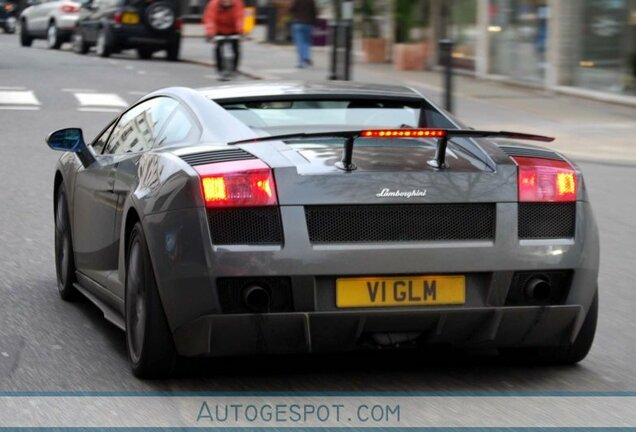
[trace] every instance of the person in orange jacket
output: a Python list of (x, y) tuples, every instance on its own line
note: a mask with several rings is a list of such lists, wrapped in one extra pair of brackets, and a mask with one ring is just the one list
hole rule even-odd
[[(203, 22), (205, 29), (207, 38), (211, 39), (217, 36), (240, 36), (243, 34), (244, 12), (244, 5), (242, 0), (210, 0), (205, 8), (203, 16)], [(233, 72), (237, 71), (240, 58), (240, 42), (238, 38), (227, 41), (220, 41), (216, 43), (215, 54), (217, 69), (222, 74), (222, 48), (224, 43), (231, 43), (234, 55), (233, 68)]]

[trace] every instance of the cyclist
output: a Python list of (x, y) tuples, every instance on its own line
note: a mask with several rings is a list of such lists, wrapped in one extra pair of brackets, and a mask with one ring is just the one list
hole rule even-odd
[[(243, 33), (244, 11), (244, 5), (242, 0), (210, 0), (206, 6), (203, 17), (203, 22), (208, 40), (212, 40), (217, 36), (241, 36)], [(223, 74), (223, 60), (222, 56), (223, 44), (230, 43), (234, 55), (232, 69), (232, 73), (237, 71), (240, 58), (240, 42), (239, 38), (225, 40), (218, 40), (215, 49), (215, 57), (218, 74)]]

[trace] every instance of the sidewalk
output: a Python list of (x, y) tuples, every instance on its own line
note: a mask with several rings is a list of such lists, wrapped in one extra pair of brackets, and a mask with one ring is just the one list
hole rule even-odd
[[(556, 140), (550, 146), (577, 160), (598, 160), (626, 164), (636, 164), (636, 108), (558, 94), (487, 80), (476, 79), (468, 76), (458, 75), (455, 79), (455, 113), (465, 123), (477, 129), (513, 130), (555, 136)], [(258, 33), (253, 40), (244, 42), (240, 69), (248, 79), (281, 80), (324, 80), (328, 77), (329, 51), (325, 48), (316, 48), (313, 52), (314, 66), (304, 69), (296, 68), (296, 55), (293, 47), (260, 43), (261, 37)], [(353, 67), (353, 79), (357, 81), (390, 84), (401, 84), (413, 87), (435, 103), (442, 104), (442, 76), (441, 72), (425, 71), (407, 72), (394, 70), (391, 64), (366, 64), (356, 55)], [(211, 48), (202, 38), (183, 38), (181, 58), (185, 61), (198, 63), (212, 67)]]

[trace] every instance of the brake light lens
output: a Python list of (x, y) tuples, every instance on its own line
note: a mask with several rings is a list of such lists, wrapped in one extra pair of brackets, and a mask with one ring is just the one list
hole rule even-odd
[(115, 11), (113, 15), (113, 22), (121, 24), (122, 22), (122, 12), (118, 11)]
[(64, 13), (74, 13), (79, 12), (80, 9), (78, 5), (74, 4), (70, 4), (66, 3), (68, 4), (63, 4), (60, 6), (60, 10)]
[(518, 197), (520, 202), (572, 202), (576, 201), (577, 191), (577, 183), (576, 172), (568, 162), (538, 158), (520, 157), (512, 157), (518, 167)]
[(183, 24), (183, 20), (181, 17), (177, 17), (175, 21), (175, 30), (180, 31), (182, 30)]
[(271, 206), (278, 204), (275, 182), (272, 170), (263, 162), (259, 160), (245, 160), (247, 161), (224, 162), (194, 167), (200, 176), (203, 196), (206, 207), (211, 208)]
[(389, 130), (366, 130), (361, 133), (360, 137), (365, 138), (372, 138), (381, 137), (385, 138), (390, 137), (404, 138), (407, 137), (413, 138), (414, 137), (419, 138), (436, 137), (438, 138), (446, 136), (446, 130), (430, 129), (391, 129)]

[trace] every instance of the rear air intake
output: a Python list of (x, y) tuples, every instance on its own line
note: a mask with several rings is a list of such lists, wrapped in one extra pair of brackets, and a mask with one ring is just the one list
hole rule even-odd
[(554, 152), (549, 150), (530, 148), (526, 147), (506, 146), (499, 146), (500, 149), (510, 157), (524, 157), (539, 158), (555, 160), (564, 160), (561, 156)]
[(239, 148), (232, 148), (228, 149), (207, 152), (184, 155), (179, 157), (192, 166), (195, 166), (213, 163), (245, 160), (252, 159), (256, 159), (253, 155)]
[(576, 209), (576, 202), (568, 203), (519, 203), (518, 236), (521, 239), (541, 239), (564, 238), (573, 238), (575, 233)]
[(212, 243), (216, 245), (279, 245), (283, 243), (283, 233), (279, 207), (269, 206), (271, 207), (248, 207), (208, 209), (208, 219)]
[(417, 241), (474, 240), (494, 240), (496, 223), (496, 205), (489, 204), (438, 204), (416, 205), (362, 205), (340, 206), (305, 206), (306, 219), (311, 243), (404, 242)]

